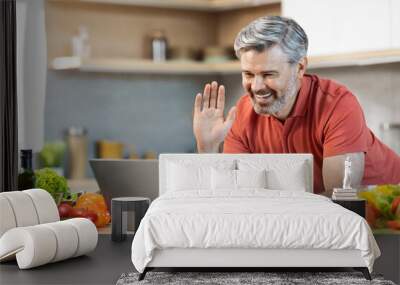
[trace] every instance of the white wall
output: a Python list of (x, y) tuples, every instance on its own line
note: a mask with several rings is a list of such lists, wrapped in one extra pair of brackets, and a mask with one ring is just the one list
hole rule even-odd
[(391, 5), (390, 9), (391, 9), (392, 37), (392, 47), (399, 48), (400, 48), (400, 0), (391, 0)]

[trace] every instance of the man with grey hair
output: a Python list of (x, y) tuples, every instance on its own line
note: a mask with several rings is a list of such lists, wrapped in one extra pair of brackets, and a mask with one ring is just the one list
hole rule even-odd
[(355, 96), (344, 86), (333, 81), (306, 74), (308, 40), (304, 31), (294, 20), (277, 16), (268, 16), (257, 19), (241, 30), (237, 36), (234, 45), (235, 51), (241, 63), (242, 75), (242, 84), (246, 94), (240, 98), (236, 106), (231, 108), (224, 119), (225, 89), (215, 81), (205, 85), (203, 93), (197, 94), (194, 107), (193, 129), (199, 153), (219, 152), (221, 144), (225, 153), (312, 153), (314, 157), (314, 192), (330, 196), (334, 187), (341, 187), (345, 158), (349, 157), (352, 162), (352, 186), (389, 183), (400, 183), (400, 157), (376, 138), (366, 125), (362, 110)]

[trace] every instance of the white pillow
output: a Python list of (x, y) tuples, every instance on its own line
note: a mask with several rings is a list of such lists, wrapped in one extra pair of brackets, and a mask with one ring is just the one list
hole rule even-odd
[(207, 190), (211, 190), (211, 168), (231, 170), (235, 168), (235, 161), (216, 161), (211, 164), (203, 162), (201, 163), (195, 163), (191, 161), (176, 161), (172, 162), (168, 162), (167, 167), (167, 191), (181, 191), (197, 189), (202, 190), (206, 189)]
[(236, 170), (237, 182), (237, 187), (240, 188), (267, 188), (267, 177), (266, 175), (267, 173), (265, 169), (260, 170), (251, 171), (245, 170)]
[(211, 171), (211, 190), (218, 190), (222, 189), (239, 190), (242, 188), (266, 188), (266, 170), (245, 171), (247, 170), (229, 170), (217, 169), (213, 168)]
[(307, 184), (306, 173), (304, 170), (305, 165), (298, 164), (295, 168), (285, 171), (275, 170), (277, 169), (267, 171), (268, 189), (281, 190), (300, 191), (307, 192)]
[(211, 189), (214, 190), (223, 189), (236, 190), (236, 184), (237, 186), (236, 179), (236, 170), (227, 170), (211, 168)]
[(256, 170), (266, 170), (267, 189), (280, 190), (307, 191), (309, 182), (307, 178), (309, 170), (305, 161), (298, 161), (287, 159), (275, 159), (267, 160), (256, 159), (252, 160), (238, 160), (238, 166), (239, 170), (255, 171)]

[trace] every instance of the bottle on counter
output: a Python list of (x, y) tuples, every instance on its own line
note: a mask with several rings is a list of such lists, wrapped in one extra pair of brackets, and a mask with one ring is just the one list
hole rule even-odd
[(67, 130), (67, 134), (66, 141), (67, 139), (68, 156), (68, 177), (71, 179), (84, 179), (86, 176), (86, 169), (88, 158), (88, 154), (87, 130), (82, 127), (71, 127)]
[(153, 61), (165, 61), (167, 58), (167, 40), (165, 34), (162, 30), (156, 30), (158, 31), (154, 31), (151, 35), (151, 43), (152, 57)]
[(21, 150), (21, 167), (17, 182), (18, 182), (18, 190), (24, 190), (31, 189), (35, 187), (35, 175), (33, 171), (32, 164), (32, 150), (30, 149), (25, 149)]

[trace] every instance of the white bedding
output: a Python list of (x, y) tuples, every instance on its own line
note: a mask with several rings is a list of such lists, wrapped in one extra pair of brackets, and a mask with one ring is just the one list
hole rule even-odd
[(141, 222), (133, 241), (132, 248), (132, 261), (136, 269), (141, 273), (152, 258), (154, 249), (177, 248), (242, 248), (339, 249), (358, 249), (371, 273), (374, 261), (380, 254), (378, 246), (366, 221), (358, 215), (341, 207), (325, 197), (305, 192), (258, 189), (243, 189), (239, 191), (190, 191), (168, 192), (155, 200)]

